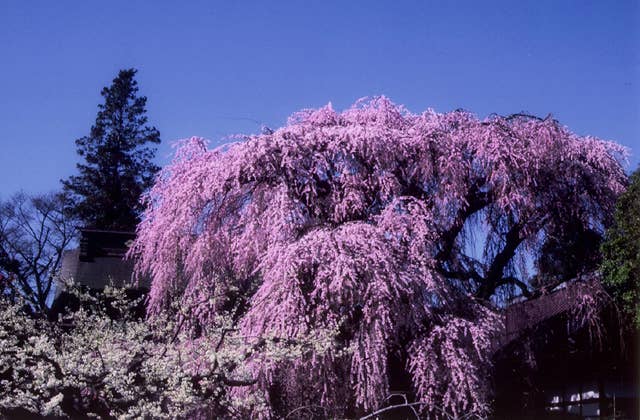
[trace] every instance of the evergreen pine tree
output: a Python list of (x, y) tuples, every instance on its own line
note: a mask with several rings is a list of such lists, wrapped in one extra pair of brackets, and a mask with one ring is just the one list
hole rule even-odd
[(99, 110), (95, 123), (91, 128), (89, 135), (76, 140), (77, 152), (84, 159), (83, 163), (76, 164), (80, 173), (62, 181), (65, 190), (70, 196), (78, 218), (88, 227), (119, 230), (134, 230), (139, 220), (140, 208), (139, 199), (142, 192), (151, 186), (155, 173), (160, 169), (152, 162), (157, 148), (151, 145), (160, 143), (160, 132), (154, 127), (148, 126), (145, 105), (148, 98), (137, 95), (138, 87), (134, 77), (137, 71), (133, 68), (120, 71), (110, 87), (104, 87), (100, 94), (104, 97), (104, 103), (98, 106)]

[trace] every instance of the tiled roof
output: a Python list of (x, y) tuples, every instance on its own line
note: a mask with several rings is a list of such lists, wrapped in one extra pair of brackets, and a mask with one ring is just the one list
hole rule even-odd
[(564, 283), (552, 291), (542, 295), (536, 298), (512, 304), (507, 307), (505, 311), (505, 338), (507, 343), (518, 337), (525, 331), (537, 325), (546, 320), (570, 310), (576, 305), (578, 296), (581, 290), (596, 279), (588, 279), (586, 280), (575, 280)]

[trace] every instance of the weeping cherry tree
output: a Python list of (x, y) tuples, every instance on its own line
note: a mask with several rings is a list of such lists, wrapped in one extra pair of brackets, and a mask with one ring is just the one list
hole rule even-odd
[(202, 331), (221, 313), (231, 314), (239, 332), (248, 340), (264, 336), (295, 340), (321, 330), (332, 333), (332, 347), (320, 353), (306, 351), (294, 359), (271, 361), (263, 357), (247, 366), (256, 382), (242, 392), (263, 392), (275, 416), (309, 403), (332, 408), (332, 415), (349, 416), (377, 409), (390, 392), (390, 387), (406, 386), (429, 414), (486, 416), (490, 409), (489, 363), (502, 327), (499, 308), (509, 296), (533, 297), (569, 278), (559, 276), (545, 282), (536, 270), (551, 240), (578, 228), (585, 232), (600, 233), (608, 225), (616, 198), (625, 189), (626, 177), (621, 162), (626, 151), (619, 145), (595, 138), (578, 136), (550, 117), (542, 119), (524, 114), (480, 119), (467, 111), (412, 113), (382, 97), (359, 102), (345, 112), (336, 112), (330, 106), (295, 113), (284, 127), (209, 151), (205, 141), (196, 137), (182, 142), (172, 163), (162, 170), (146, 199), (146, 210), (131, 254), (137, 257), (137, 274), (152, 276), (149, 312), (152, 316), (177, 301), (196, 307), (190, 322)]

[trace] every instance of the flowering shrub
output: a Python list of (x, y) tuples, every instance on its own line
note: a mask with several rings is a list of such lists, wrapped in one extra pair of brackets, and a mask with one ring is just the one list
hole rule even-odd
[(30, 317), (22, 305), (0, 299), (0, 416), (21, 417), (31, 414), (60, 417), (139, 418), (213, 417), (241, 417), (249, 410), (255, 413), (265, 409), (265, 397), (260, 393), (231, 398), (229, 390), (249, 385), (257, 381), (244, 366), (248, 355), (258, 350), (272, 361), (303, 357), (306, 353), (322, 354), (325, 345), (318, 333), (313, 340), (283, 343), (273, 337), (261, 337), (259, 341), (245, 339), (239, 335), (229, 317), (220, 315), (209, 324), (209, 328), (196, 339), (184, 328), (179, 327), (184, 313), (162, 313), (148, 321), (132, 318), (131, 314), (137, 302), (127, 299), (123, 290), (106, 288), (106, 300), (72, 288), (81, 301), (80, 309), (68, 313), (55, 322)]
[[(351, 415), (377, 408), (389, 394), (391, 380), (405, 379), (428, 413), (487, 415), (490, 398), (487, 376), (492, 344), (501, 327), (495, 304), (512, 295), (535, 296), (526, 261), (538, 261), (548, 237), (577, 224), (596, 231), (608, 222), (615, 199), (624, 189), (626, 178), (620, 162), (626, 152), (617, 144), (575, 134), (553, 120), (521, 115), (480, 119), (465, 111), (413, 114), (381, 97), (339, 113), (328, 107), (296, 113), (284, 127), (211, 151), (204, 140), (195, 137), (182, 143), (172, 164), (163, 169), (146, 200), (146, 210), (131, 254), (138, 258), (136, 272), (152, 276), (149, 314), (159, 314), (170, 304), (195, 305), (189, 321), (206, 331), (220, 313), (235, 307), (234, 315), (244, 336), (271, 334), (293, 340), (320, 330), (337, 332), (328, 351), (277, 361), (251, 357), (247, 368), (258, 379), (249, 392), (266, 394), (269, 409), (263, 415), (283, 415), (304, 401), (335, 409), (335, 415)], [(391, 359), (400, 359), (402, 368), (390, 369)]]

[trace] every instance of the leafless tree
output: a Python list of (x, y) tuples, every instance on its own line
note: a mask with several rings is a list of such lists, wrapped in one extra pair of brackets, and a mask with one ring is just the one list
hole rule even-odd
[(29, 195), (21, 191), (4, 201), (0, 201), (0, 281), (3, 294), (15, 296), (20, 295), (30, 303), (34, 310), (44, 313), (48, 311), (47, 302), (54, 288), (54, 278), (61, 266), (63, 254), (75, 238), (76, 232), (76, 225), (65, 205), (64, 197), (57, 193)]

